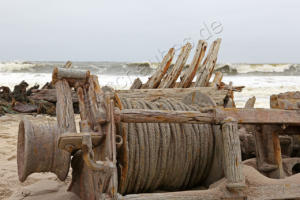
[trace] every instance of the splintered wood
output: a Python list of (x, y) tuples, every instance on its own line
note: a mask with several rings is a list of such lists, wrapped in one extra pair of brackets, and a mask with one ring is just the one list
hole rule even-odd
[(173, 59), (175, 52), (174, 48), (171, 48), (165, 56), (159, 66), (157, 71), (153, 74), (145, 84), (145, 85), (142, 86), (143, 89), (148, 88), (157, 88), (160, 83), (163, 76), (165, 75), (169, 68)]
[(200, 71), (197, 78), (195, 85), (195, 87), (208, 86), (208, 84), (214, 69), (216, 65), (217, 57), (221, 41), (221, 39), (217, 39), (217, 40), (213, 42), (213, 43), (210, 47), (208, 54), (203, 64), (200, 68)]
[(198, 69), (205, 54), (206, 48), (207, 48), (207, 44), (205, 41), (201, 40), (199, 40), (194, 57), (191, 64), (188, 68), (182, 75), (180, 78), (181, 80), (178, 86), (176, 87), (181, 88), (186, 88), (190, 87)]
[[(172, 47), (165, 56), (157, 69), (144, 85), (139, 78), (135, 79), (130, 89), (151, 89), (174, 88), (191, 88), (193, 87), (198, 89), (201, 93), (204, 87), (210, 87), (214, 90), (227, 90), (227, 96), (222, 100), (223, 104), (218, 101), (217, 105), (227, 107), (236, 107), (233, 98), (233, 91), (237, 91), (240, 92), (243, 88), (243, 86), (236, 87), (227, 85), (222, 82), (223, 74), (220, 72), (216, 72), (214, 79), (211, 83), (209, 82), (211, 78), (216, 65), (218, 52), (220, 47), (221, 39), (216, 39), (211, 45), (205, 59), (202, 64), (202, 61), (205, 56), (206, 50), (208, 45), (206, 41), (200, 40), (198, 41), (192, 61), (190, 65), (186, 65), (189, 55), (192, 49), (192, 45), (190, 43), (186, 43), (181, 49), (176, 61), (172, 67), (171, 63), (174, 57), (175, 51)], [(196, 82), (192, 81), (196, 78)]]
[(192, 48), (192, 44), (188, 43), (184, 46), (183, 46), (175, 64), (171, 71), (168, 71), (164, 78), (162, 80), (158, 87), (159, 88), (171, 88), (175, 86), (176, 81), (180, 75), (181, 72), (186, 63), (187, 60), (190, 52)]

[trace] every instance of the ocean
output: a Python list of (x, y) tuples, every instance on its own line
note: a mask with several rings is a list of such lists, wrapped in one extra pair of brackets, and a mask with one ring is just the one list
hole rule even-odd
[[(296, 64), (233, 64), (230, 63), (226, 64), (219, 64), (216, 68), (217, 71), (222, 71), (224, 75), (223, 82), (227, 83), (232, 82), (234, 86), (245, 86), (242, 92), (235, 92), (235, 100), (237, 107), (243, 107), (249, 97), (256, 96), (255, 108), (269, 108), (269, 99), (270, 95), (290, 91), (295, 91), (300, 90), (300, 65)], [(136, 63), (114, 62), (73, 62), (72, 69), (90, 70), (92, 74), (98, 75), (99, 82), (101, 86), (107, 85), (117, 89), (128, 89), (137, 76), (144, 82), (146, 82), (149, 76), (154, 72), (158, 65), (157, 63)], [(0, 86), (8, 86), (12, 89), (17, 84), (24, 80), (31, 86), (38, 83), (41, 87), (47, 82), (51, 81), (51, 74), (54, 67), (60, 67), (64, 66), (65, 62), (0, 62)]]

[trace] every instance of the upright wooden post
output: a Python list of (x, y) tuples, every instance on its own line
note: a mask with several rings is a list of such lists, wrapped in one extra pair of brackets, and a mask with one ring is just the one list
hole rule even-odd
[(272, 172), (270, 173), (270, 177), (279, 178), (285, 178), (285, 174), (283, 170), (283, 166), (281, 153), (281, 149), (279, 137), (278, 132), (274, 131), (272, 133), (272, 140), (273, 144), (274, 156), (272, 160), (273, 160), (274, 164), (278, 166), (278, 168)]
[(108, 95), (106, 98), (106, 102), (109, 121), (106, 126), (106, 148), (107, 158), (112, 162), (114, 167), (113, 170), (112, 175), (110, 179), (109, 187), (108, 191), (112, 199), (117, 199), (118, 197), (117, 193), (118, 189), (118, 177), (116, 164), (117, 162), (116, 157), (117, 159), (116, 150), (116, 130), (114, 118), (114, 104), (113, 99), (112, 101)]
[(242, 171), (241, 153), (240, 142), (237, 130), (238, 126), (237, 120), (234, 119), (230, 117), (227, 117), (222, 123), (223, 147), (224, 145), (224, 168), (225, 176), (228, 182), (226, 187), (230, 190), (232, 190), (236, 191), (241, 190), (245, 188), (245, 178)]

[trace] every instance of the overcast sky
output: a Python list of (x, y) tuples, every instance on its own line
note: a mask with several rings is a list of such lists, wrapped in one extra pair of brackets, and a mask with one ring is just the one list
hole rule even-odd
[(187, 41), (195, 43), (200, 39), (207, 39), (209, 43), (218, 37), (223, 38), (220, 51), (219, 62), (240, 62), (263, 63), (270, 62), (274, 63), (281, 62), (300, 63), (300, 1), (294, 0), (229, 0), (225, 1), (217, 0), (202, 1), (196, 0), (124, 0), (120, 1), (82, 0), (0, 0), (0, 61), (19, 60), (34, 60), (63, 61), (67, 60), (80, 61), (149, 61), (154, 62), (160, 59), (162, 53), (173, 46), (178, 47)]

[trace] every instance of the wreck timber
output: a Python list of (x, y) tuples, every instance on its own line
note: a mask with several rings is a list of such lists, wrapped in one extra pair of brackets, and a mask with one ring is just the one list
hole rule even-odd
[[(274, 98), (274, 105), (281, 109), (262, 109), (254, 108), (255, 98), (249, 99), (244, 108), (235, 108), (234, 91), (243, 89), (240, 87), (234, 87), (231, 82), (227, 85), (222, 82), (222, 74), (217, 72), (213, 81), (209, 83), (216, 61), (221, 39), (213, 42), (203, 64), (201, 61), (204, 55), (205, 43), (200, 41), (191, 66), (184, 73), (180, 82), (175, 82), (182, 72), (191, 48), (190, 43), (184, 46), (173, 68), (168, 71), (175, 49), (169, 51), (158, 69), (144, 85), (138, 78), (129, 90), (115, 90), (99, 86), (98, 77), (88, 72), (56, 68), (53, 72), (53, 81), (57, 90), (47, 90), (33, 91), (31, 98), (48, 98), (57, 103), (57, 123), (44, 129), (26, 120), (21, 120), (18, 138), (18, 172), (20, 181), (25, 181), (28, 175), (35, 172), (54, 172), (62, 181), (66, 177), (71, 159), (72, 173), (72, 180), (68, 190), (84, 200), (97, 199), (262, 199), (287, 199), (300, 198), (300, 183), (298, 165), (300, 165), (300, 158), (283, 158), (281, 150), (282, 142), (287, 142), (279, 139), (281, 135), (299, 136), (300, 116), (299, 110), (275, 102), (284, 97), (297, 99), (295, 93)], [(242, 162), (239, 126), (256, 130), (253, 137), (256, 144), (256, 157)], [(79, 132), (77, 133), (72, 103), (78, 101), (80, 112)], [(43, 162), (38, 159), (31, 159), (29, 155), (35, 155), (35, 158), (49, 158), (47, 162)], [(190, 190), (199, 186), (210, 187), (206, 190)], [(192, 78), (197, 75), (196, 83), (192, 83)], [(160, 190), (169, 191), (160, 193)]]

